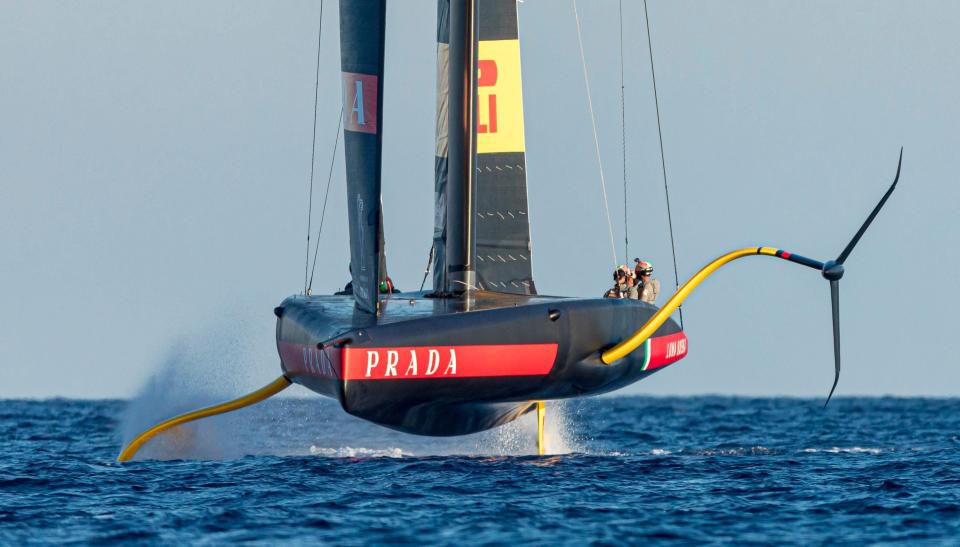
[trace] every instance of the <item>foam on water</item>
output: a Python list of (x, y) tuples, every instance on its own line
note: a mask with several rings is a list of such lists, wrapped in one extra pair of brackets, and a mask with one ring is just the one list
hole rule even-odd
[(414, 457), (413, 453), (405, 453), (401, 448), (373, 449), (360, 447), (356, 448), (347, 446), (338, 448), (330, 448), (310, 446), (310, 454), (318, 456), (338, 458), (379, 457), (399, 458), (404, 457)]
[(856, 447), (857, 446), (845, 448), (838, 447), (824, 448), (806, 448), (801, 451), (808, 453), (819, 453), (842, 454), (846, 453), (849, 454), (865, 454), (878, 455), (885, 451), (881, 448), (874, 448)]

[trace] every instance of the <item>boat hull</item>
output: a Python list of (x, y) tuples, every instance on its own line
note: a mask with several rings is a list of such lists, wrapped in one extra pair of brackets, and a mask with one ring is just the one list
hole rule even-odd
[(354, 310), (351, 296), (290, 297), (278, 307), (277, 340), (284, 374), (294, 382), (339, 401), (346, 412), (390, 428), (414, 434), (443, 436), (467, 434), (506, 424), (534, 408), (534, 401), (600, 394), (631, 384), (686, 356), (688, 340), (675, 322), (667, 321), (646, 344), (618, 362), (608, 365), (601, 362), (598, 353), (631, 335), (657, 311), (657, 307), (631, 300), (534, 297), (483, 293), (472, 301), (426, 298), (419, 294), (397, 295), (381, 304), (380, 318)]

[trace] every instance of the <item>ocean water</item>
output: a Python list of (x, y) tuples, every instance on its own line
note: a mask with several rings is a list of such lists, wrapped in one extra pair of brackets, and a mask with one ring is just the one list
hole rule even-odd
[(115, 463), (123, 439), (154, 416), (156, 406), (139, 401), (0, 400), (0, 544), (86, 542), (159, 543), (223, 543), (227, 542), (368, 544), (395, 543), (496, 544), (521, 541), (536, 544), (626, 543), (642, 541), (724, 543), (745, 542), (844, 543), (921, 541), (928, 544), (960, 544), (960, 399), (836, 398), (825, 411), (819, 399), (697, 397), (679, 398), (612, 397), (549, 405), (551, 456), (535, 457), (533, 416), (496, 430), (466, 437), (441, 439), (410, 436), (383, 429), (345, 415), (335, 403), (318, 397), (277, 399), (170, 434), (148, 446), (143, 459), (125, 464)]

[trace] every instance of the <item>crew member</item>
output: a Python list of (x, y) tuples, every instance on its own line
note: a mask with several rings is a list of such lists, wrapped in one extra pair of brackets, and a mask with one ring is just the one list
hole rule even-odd
[(618, 298), (625, 298), (628, 290), (627, 280), (628, 276), (625, 270), (619, 269), (617, 272), (617, 282)]
[(606, 291), (604, 294), (604, 298), (623, 298), (621, 288), (626, 286), (622, 270), (618, 268), (613, 271), (612, 276), (614, 280), (614, 286)]
[(654, 305), (660, 291), (660, 281), (651, 277), (653, 272), (653, 266), (649, 262), (643, 261), (637, 262), (637, 269), (641, 283), (640, 296), (640, 300)]
[(626, 276), (626, 289), (623, 295), (624, 298), (636, 300), (640, 298), (638, 287), (635, 280), (633, 276)]
[(614, 286), (606, 291), (603, 297), (606, 298), (620, 298), (619, 289), (619, 270), (615, 270), (613, 273)]

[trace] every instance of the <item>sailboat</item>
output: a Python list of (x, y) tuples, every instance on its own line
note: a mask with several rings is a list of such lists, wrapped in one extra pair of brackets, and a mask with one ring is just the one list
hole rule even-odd
[(386, 281), (381, 186), (386, 0), (340, 0), (340, 37), (352, 294), (328, 295), (296, 294), (276, 306), (276, 339), (282, 375), (260, 390), (231, 401), (174, 417), (143, 432), (122, 450), (118, 460), (129, 461), (152, 437), (180, 424), (258, 403), (295, 383), (338, 401), (346, 413), (401, 432), (434, 436), (466, 435), (506, 424), (530, 412), (537, 412), (537, 452), (544, 454), (545, 401), (603, 394), (630, 385), (686, 357), (689, 339), (672, 315), (697, 286), (728, 262), (751, 256), (773, 257), (818, 270), (830, 284), (833, 314), (835, 374), (831, 398), (840, 375), (839, 284), (847, 258), (896, 187), (903, 152), (892, 184), (838, 258), (823, 262), (772, 247), (749, 247), (721, 255), (697, 272), (661, 307), (630, 299), (556, 297), (539, 295), (532, 275), (517, 0), (437, 0), (437, 87), (435, 175), (435, 225), (432, 256), (433, 290), (399, 294), (381, 290)]

